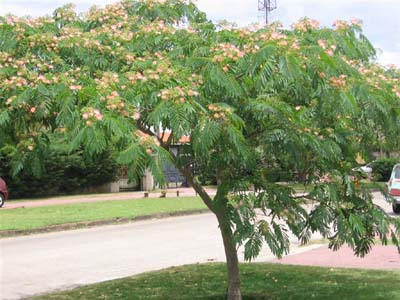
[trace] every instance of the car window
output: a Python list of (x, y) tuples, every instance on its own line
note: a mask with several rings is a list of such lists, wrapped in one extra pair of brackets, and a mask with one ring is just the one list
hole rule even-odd
[(400, 179), (400, 164), (398, 167), (397, 165), (394, 171), (394, 178), (396, 179)]

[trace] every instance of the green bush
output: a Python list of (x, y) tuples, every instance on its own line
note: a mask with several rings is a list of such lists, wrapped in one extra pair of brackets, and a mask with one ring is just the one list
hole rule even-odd
[(375, 161), (371, 163), (371, 165), (373, 172), (373, 179), (376, 181), (383, 181), (385, 182), (389, 180), (393, 168), (395, 164), (399, 162), (399, 159), (393, 158), (380, 158)]
[(85, 157), (81, 151), (69, 153), (65, 147), (59, 145), (51, 148), (48, 154), (46, 155), (42, 166), (43, 170), (40, 175), (27, 168), (22, 170), (16, 177), (11, 176), (11, 159), (2, 157), (0, 165), (0, 174), (6, 181), (12, 198), (30, 198), (79, 193), (90, 187), (95, 187), (115, 180), (118, 170), (118, 166), (109, 152), (105, 152), (93, 158)]

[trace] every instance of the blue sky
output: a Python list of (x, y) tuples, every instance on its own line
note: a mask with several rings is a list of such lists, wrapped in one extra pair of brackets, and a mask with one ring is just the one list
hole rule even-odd
[[(348, 19), (355, 17), (364, 20), (364, 32), (376, 48), (380, 49), (379, 61), (384, 64), (395, 64), (400, 68), (400, 0), (281, 0), (277, 0), (278, 9), (272, 12), (271, 21), (278, 20), (287, 26), (305, 16), (319, 20), (324, 26), (330, 26), (335, 19)], [(196, 0), (198, 5), (214, 21), (225, 19), (236, 23), (240, 26), (262, 21), (262, 14), (257, 11), (257, 0)], [(51, 14), (54, 9), (68, 2), (75, 3), (78, 11), (84, 11), (94, 4), (101, 5), (116, 2), (116, 0), (0, 0), (0, 15), (11, 13), (20, 16), (26, 15), (37, 16)]]

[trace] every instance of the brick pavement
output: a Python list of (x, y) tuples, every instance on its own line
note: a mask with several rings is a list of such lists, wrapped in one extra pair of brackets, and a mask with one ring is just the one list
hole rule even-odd
[(356, 268), (375, 269), (400, 270), (400, 255), (395, 246), (373, 246), (372, 251), (362, 259), (354, 255), (352, 250), (346, 246), (337, 251), (332, 251), (325, 245), (319, 248), (297, 254), (287, 256), (280, 260), (273, 260), (273, 262), (283, 264), (306, 265), (313, 266), (336, 267)]

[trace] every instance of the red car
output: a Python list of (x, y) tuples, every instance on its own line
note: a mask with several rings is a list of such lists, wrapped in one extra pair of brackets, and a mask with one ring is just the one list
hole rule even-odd
[(0, 207), (2, 207), (3, 206), (5, 201), (7, 200), (8, 196), (7, 186), (4, 180), (0, 177)]

